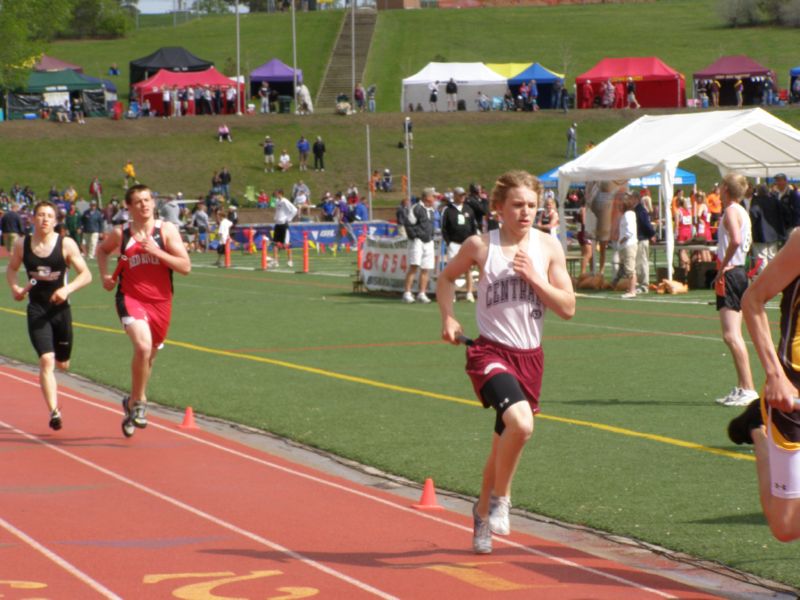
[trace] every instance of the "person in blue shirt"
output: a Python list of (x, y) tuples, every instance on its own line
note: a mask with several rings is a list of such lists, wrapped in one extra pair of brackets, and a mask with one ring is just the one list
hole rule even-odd
[(297, 147), (299, 155), (299, 171), (307, 170), (307, 165), (308, 157), (310, 149), (310, 143), (306, 137), (301, 135), (301, 136), (297, 143)]
[(333, 196), (330, 192), (325, 192), (321, 202), (318, 206), (322, 211), (322, 220), (325, 222), (333, 222), (335, 217), (336, 205)]

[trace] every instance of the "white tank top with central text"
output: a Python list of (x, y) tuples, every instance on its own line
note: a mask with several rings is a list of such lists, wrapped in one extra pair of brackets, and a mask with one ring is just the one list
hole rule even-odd
[[(489, 232), (489, 245), (487, 257), (478, 285), (478, 294), (476, 316), (479, 332), (481, 336), (509, 347), (528, 350), (538, 348), (541, 343), (545, 307), (535, 292), (523, 278), (513, 271), (513, 260), (504, 255), (500, 243), (500, 230), (496, 229)], [(547, 279), (541, 248), (540, 232), (531, 228), (527, 251), (532, 261), (534, 269), (542, 278)]]

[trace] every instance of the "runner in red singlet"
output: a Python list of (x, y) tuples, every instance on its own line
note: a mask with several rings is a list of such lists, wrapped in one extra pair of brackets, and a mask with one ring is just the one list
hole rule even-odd
[[(171, 316), (172, 271), (187, 275), (191, 269), (191, 263), (177, 228), (171, 223), (155, 219), (155, 202), (148, 187), (136, 184), (127, 191), (125, 201), (132, 221), (106, 235), (97, 252), (98, 266), (104, 288), (110, 291), (117, 285), (116, 304), (118, 315), (133, 346), (130, 395), (122, 400), (126, 416), (123, 422), (123, 431), (128, 437), (134, 433), (134, 427), (146, 428), (146, 388), (157, 352), (166, 338)], [(124, 267), (119, 274), (118, 285), (108, 270), (108, 256), (119, 251), (125, 258)]]

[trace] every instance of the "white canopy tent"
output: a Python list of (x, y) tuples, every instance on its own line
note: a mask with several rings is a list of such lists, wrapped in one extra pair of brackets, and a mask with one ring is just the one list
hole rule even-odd
[(410, 104), (414, 106), (421, 105), (425, 111), (429, 111), (429, 84), (438, 81), (439, 95), (438, 108), (442, 111), (446, 110), (446, 102), (445, 85), (452, 77), (458, 86), (458, 100), (465, 100), (466, 111), (478, 111), (477, 101), (479, 92), (483, 92), (490, 98), (497, 96), (503, 97), (507, 87), (507, 79), (480, 62), (472, 63), (440, 63), (432, 62), (425, 66), (421, 71), (403, 80), (403, 89), (401, 99), (401, 111), (407, 111)]
[[(643, 116), (605, 140), (587, 153), (560, 167), (558, 172), (561, 219), (564, 223), (564, 202), (572, 182), (603, 181), (621, 181), (657, 173), (661, 175), (660, 195), (664, 213), (670, 210), (670, 200), (673, 195), (675, 169), (681, 161), (693, 156), (698, 156), (716, 165), (723, 176), (729, 172), (737, 172), (749, 177), (770, 177), (782, 172), (790, 176), (800, 176), (800, 131), (760, 108), (746, 110), (724, 111), (658, 116)], [(668, 278), (672, 278), (673, 243), (672, 218), (665, 218), (668, 265)]]

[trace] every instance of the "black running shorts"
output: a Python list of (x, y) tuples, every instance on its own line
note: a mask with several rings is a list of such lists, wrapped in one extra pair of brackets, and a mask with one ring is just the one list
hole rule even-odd
[(39, 357), (47, 353), (54, 353), (56, 361), (65, 362), (70, 360), (73, 338), (71, 310), (69, 304), (64, 303), (60, 305), (50, 304), (29, 303), (27, 309), (27, 317), (29, 336), (32, 344)]

